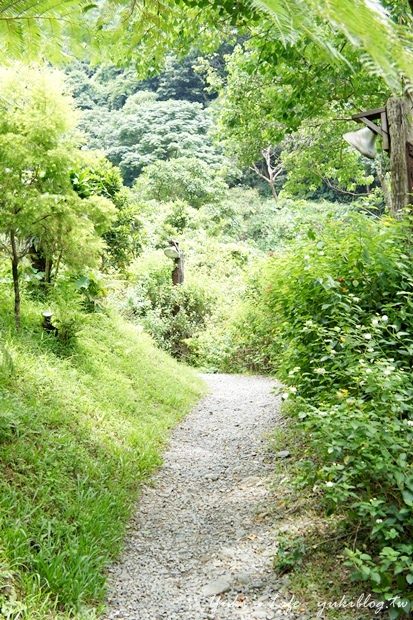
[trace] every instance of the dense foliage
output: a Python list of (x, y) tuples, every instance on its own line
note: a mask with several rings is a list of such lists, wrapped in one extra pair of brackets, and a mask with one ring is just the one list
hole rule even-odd
[(16, 326), (20, 320), (20, 264), (22, 259), (28, 255), (32, 256), (33, 267), (47, 285), (56, 280), (62, 263), (73, 268), (96, 265), (103, 247), (100, 236), (108, 229), (115, 215), (115, 208), (111, 201), (103, 196), (90, 192), (88, 196), (80, 196), (73, 187), (70, 172), (80, 164), (81, 153), (77, 147), (73, 114), (69, 99), (63, 93), (57, 76), (43, 71), (21, 67), (17, 69), (3, 69), (0, 77), (2, 116), (0, 131), (2, 176), (1, 223), (1, 250), (10, 256), (14, 286)]
[(410, 220), (402, 223), (351, 215), (344, 224), (332, 222), (318, 231), (308, 229), (308, 236), (291, 245), (286, 251), (270, 259), (250, 294), (250, 300), (238, 325), (238, 344), (254, 365), (278, 374), (285, 384), (285, 396), (291, 404), (288, 408), (298, 428), (305, 432), (305, 454), (297, 483), (310, 486), (329, 511), (335, 510), (346, 515), (348, 537), (353, 539), (347, 555), (357, 577), (369, 582), (370, 588), (391, 602), (395, 596), (397, 604), (390, 604), (390, 617), (397, 617), (398, 611), (408, 615), (413, 607), (411, 595), (412, 571), (413, 500), (412, 455), (413, 424), (412, 407), (413, 318), (411, 304), (413, 254), (410, 239)]
[(148, 91), (141, 91), (129, 97), (120, 111), (108, 110), (104, 108), (95, 109), (84, 113), (81, 126), (89, 136), (88, 143), (91, 148), (103, 149), (110, 160), (121, 169), (126, 184), (131, 185), (146, 166), (160, 160), (168, 160), (185, 157), (197, 157), (209, 164), (218, 164), (222, 162), (222, 156), (212, 144), (209, 135), (212, 120), (207, 111), (198, 103), (178, 100), (158, 101), (155, 93)]

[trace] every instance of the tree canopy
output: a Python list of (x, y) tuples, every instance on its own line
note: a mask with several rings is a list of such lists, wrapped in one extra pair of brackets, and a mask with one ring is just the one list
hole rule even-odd
[(79, 137), (76, 131), (76, 116), (71, 100), (64, 92), (59, 73), (20, 66), (4, 69), (0, 73), (1, 107), (0, 136), (0, 162), (3, 172), (1, 176), (0, 224), (1, 248), (11, 259), (15, 293), (15, 312), (17, 325), (20, 317), (19, 269), (21, 259), (28, 254), (32, 255), (34, 263), (47, 284), (55, 279), (62, 263), (74, 267), (96, 264), (104, 244), (99, 236), (108, 228), (115, 214), (115, 208), (109, 199), (92, 193), (82, 198), (75, 190), (72, 183), (72, 171), (80, 162)]
[(183, 157), (197, 157), (211, 165), (219, 165), (223, 160), (223, 156), (212, 142), (211, 132), (212, 120), (210, 114), (199, 103), (178, 100), (158, 101), (155, 93), (148, 91), (139, 91), (129, 97), (120, 111), (109, 111), (103, 108), (94, 109), (84, 114), (81, 125), (88, 135), (88, 146), (104, 150), (111, 161), (120, 167), (126, 184), (130, 185), (146, 166), (160, 160), (167, 160)]
[(400, 92), (404, 80), (413, 79), (412, 46), (409, 35), (412, 21), (411, 4), (406, 0), (381, 4), (378, 0), (371, 1), (365, 0), (257, 0), (253, 6), (244, 0), (212, 2), (208, 0), (163, 0), (160, 11), (158, 2), (140, 2), (105, 0), (98, 4), (61, 0), (57, 4), (48, 0), (21, 0), (12, 3), (4, 2), (0, 8), (0, 25), (3, 37), (2, 55), (63, 56), (70, 50), (83, 57), (87, 47), (93, 47), (100, 56), (115, 58), (119, 62), (131, 59), (145, 74), (158, 70), (167, 52), (174, 48), (180, 55), (196, 45), (206, 50), (215, 50), (221, 41), (233, 37), (235, 26), (240, 34), (248, 33), (252, 24), (263, 24), (263, 37), (269, 28), (276, 32), (286, 46), (304, 33), (331, 57), (346, 63), (340, 48), (331, 41), (331, 32), (341, 32), (352, 45), (368, 55), (365, 61), (373, 71), (378, 71), (394, 92)]

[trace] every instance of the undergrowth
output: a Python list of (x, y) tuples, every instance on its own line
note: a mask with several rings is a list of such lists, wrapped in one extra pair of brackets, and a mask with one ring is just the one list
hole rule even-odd
[(413, 395), (413, 254), (411, 242), (411, 221), (374, 220), (361, 215), (353, 215), (345, 222), (327, 224), (323, 231), (310, 231), (306, 240), (302, 239), (272, 258), (253, 289), (244, 314), (237, 326), (238, 350), (249, 352), (249, 363), (278, 374), (285, 386), (284, 397), (292, 402), (288, 410), (298, 430), (305, 433), (308, 449), (303, 455), (295, 481), (298, 486), (311, 489), (317, 495), (325, 513), (343, 515), (345, 562), (352, 570), (353, 577), (360, 580), (387, 605), (389, 618), (409, 615), (413, 610), (413, 415), (412, 411)]
[(309, 456), (309, 442), (304, 432), (294, 424), (288, 416), (288, 406), (284, 406), (284, 423), (274, 434), (273, 449), (276, 454), (287, 449), (288, 458), (276, 458), (273, 482), (274, 498), (272, 516), (277, 544), (277, 552), (274, 558), (274, 569), (278, 577), (284, 584), (288, 604), (292, 611), (301, 611), (305, 618), (320, 618), (324, 620), (365, 620), (378, 616), (374, 613), (381, 609), (381, 604), (377, 597), (372, 596), (364, 590), (362, 585), (352, 580), (350, 569), (344, 565), (343, 541), (346, 537), (344, 516), (339, 513), (327, 515), (323, 510), (319, 495), (311, 489), (297, 486), (296, 481), (302, 459)]

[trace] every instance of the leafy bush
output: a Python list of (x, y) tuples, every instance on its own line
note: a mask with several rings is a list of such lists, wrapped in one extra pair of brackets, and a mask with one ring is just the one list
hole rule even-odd
[(122, 269), (138, 254), (141, 249), (143, 240), (142, 235), (142, 223), (139, 216), (140, 207), (133, 199), (132, 192), (123, 186), (122, 179), (119, 169), (114, 166), (98, 151), (83, 151), (76, 168), (71, 172), (71, 180), (73, 188), (81, 198), (89, 198), (95, 196), (102, 196), (110, 200), (116, 208), (110, 227), (106, 227), (102, 235), (106, 245), (103, 257), (104, 265)]
[(86, 275), (82, 275), (77, 278), (74, 283), (74, 287), (82, 296), (82, 308), (87, 312), (95, 312), (103, 309), (103, 302), (107, 293), (104, 281), (100, 273), (98, 272), (90, 272)]
[(171, 279), (171, 261), (164, 261), (155, 253), (141, 263), (136, 284), (129, 293), (127, 304), (129, 317), (137, 319), (148, 333), (152, 335), (157, 344), (177, 358), (187, 358), (189, 353), (189, 340), (197, 334), (204, 327), (206, 319), (210, 314), (212, 309), (213, 297), (204, 286), (196, 282), (188, 282), (181, 285), (173, 286)]
[(194, 214), (197, 213), (195, 209), (182, 200), (177, 200), (166, 203), (158, 203), (154, 201), (148, 204), (152, 211), (148, 216), (145, 223), (147, 227), (146, 233), (156, 247), (163, 248), (169, 245), (169, 240), (174, 239), (181, 240), (184, 232), (192, 233), (196, 225)]
[(68, 280), (61, 280), (54, 288), (50, 289), (47, 296), (42, 299), (42, 312), (46, 310), (51, 311), (51, 328), (49, 344), (56, 354), (61, 355), (72, 354), (75, 348), (77, 342), (77, 338), (84, 321), (83, 308), (83, 301), (80, 292), (72, 281)]
[(301, 565), (306, 552), (306, 547), (305, 540), (301, 537), (293, 537), (290, 535), (285, 534), (283, 535), (279, 535), (277, 540), (278, 544), (277, 554), (274, 560), (274, 567), (279, 574), (282, 574), (290, 571), (294, 568)]
[(199, 209), (198, 226), (201, 226), (214, 236), (236, 240), (245, 241), (263, 251), (270, 251), (278, 249), (306, 233), (310, 226), (316, 230), (323, 228), (324, 223), (332, 219), (345, 219), (348, 213), (354, 211), (354, 206), (324, 201), (317, 202), (302, 200), (293, 200), (281, 197), (277, 202), (269, 198), (264, 198), (254, 189), (246, 189), (242, 187), (234, 187), (228, 190), (217, 204), (207, 204)]
[(307, 239), (300, 239), (287, 251), (270, 259), (239, 323), (238, 355), (243, 346), (264, 370), (276, 370), (286, 386), (284, 396), (292, 401), (291, 411), (296, 421), (305, 431), (308, 443), (307, 458), (303, 460), (298, 483), (311, 486), (321, 496), (326, 510), (344, 512), (353, 544), (347, 553), (349, 562), (355, 567), (355, 576), (369, 582), (372, 589), (388, 602), (391, 618), (413, 611), (413, 553), (413, 380), (411, 369), (413, 362), (413, 255), (410, 237), (410, 222), (395, 222), (387, 219), (377, 220), (353, 214), (346, 224), (332, 221), (316, 233), (310, 229)]

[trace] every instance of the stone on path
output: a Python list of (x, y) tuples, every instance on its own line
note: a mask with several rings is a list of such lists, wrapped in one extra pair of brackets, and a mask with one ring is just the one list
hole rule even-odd
[(221, 577), (209, 583), (203, 588), (202, 593), (205, 596), (215, 596), (226, 592), (231, 589), (231, 580), (225, 577)]
[(278, 458), (284, 459), (290, 457), (290, 452), (287, 450), (283, 450), (278, 452), (274, 455)]

